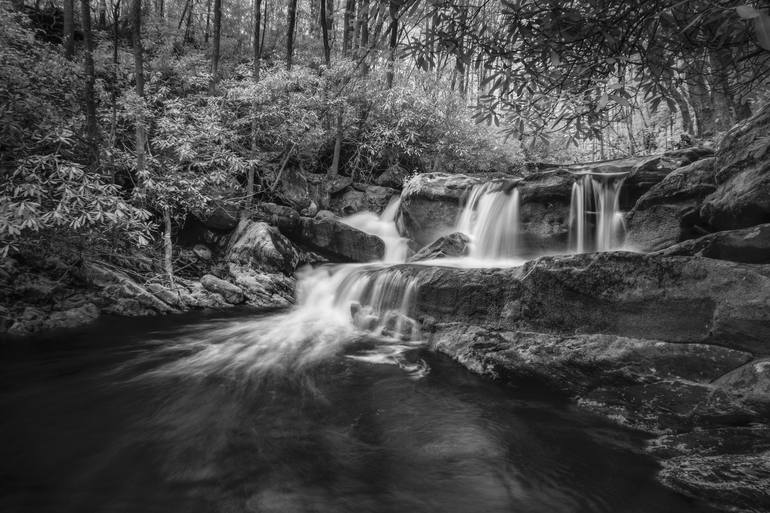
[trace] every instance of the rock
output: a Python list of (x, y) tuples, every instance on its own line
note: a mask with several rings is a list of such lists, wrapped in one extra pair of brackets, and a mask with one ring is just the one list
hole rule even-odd
[(175, 291), (159, 283), (150, 283), (145, 288), (163, 302), (181, 309), (186, 309), (186, 307), (191, 306), (182, 298), (182, 292), (178, 286)]
[(703, 147), (694, 147), (685, 149), (668, 151), (661, 155), (650, 157), (638, 163), (626, 179), (624, 186), (624, 194), (632, 198), (639, 198), (654, 186), (660, 182), (673, 171), (677, 169), (713, 155), (713, 150)]
[(92, 322), (98, 318), (100, 313), (98, 307), (91, 303), (87, 303), (81, 306), (62, 311), (53, 312), (45, 323), (45, 329), (68, 328), (75, 327)]
[(278, 229), (263, 222), (255, 222), (246, 219), (242, 221), (234, 232), (227, 250), (226, 261), (272, 272), (281, 272), (288, 275), (293, 273), (299, 261), (299, 255), (292, 244)]
[(58, 284), (52, 280), (41, 274), (25, 273), (21, 273), (15, 277), (13, 284), (13, 294), (27, 302), (34, 303), (50, 303), (53, 297), (57, 292), (59, 288)]
[(385, 170), (375, 181), (376, 185), (398, 189), (402, 189), (409, 175), (409, 173), (405, 169), (396, 164)]
[(314, 201), (311, 201), (310, 205), (306, 208), (302, 210), (301, 215), (304, 216), (311, 217), (315, 216), (318, 211), (318, 207)]
[[(123, 272), (109, 269), (101, 265), (89, 263), (83, 266), (83, 277), (87, 282), (100, 288), (100, 294), (109, 303), (118, 303), (113, 309), (108, 305), (103, 308), (106, 312), (121, 315), (123, 310), (130, 316), (144, 315), (150, 312), (172, 313), (178, 310), (159, 299), (153, 294), (138, 284)], [(141, 305), (141, 309), (135, 305), (134, 301)]]
[(483, 179), (458, 175), (453, 175), (442, 173), (429, 173), (415, 176), (406, 183), (401, 195), (401, 202), (397, 219), (397, 224), (402, 235), (416, 241), (422, 247), (428, 245), (438, 238), (456, 231), (456, 223), (461, 207), (461, 200), (472, 186), (483, 183)]
[(315, 250), (337, 261), (346, 262), (362, 262), (382, 260), (385, 250), (384, 242), (378, 237), (366, 233), (336, 220), (331, 219), (307, 218), (302, 217), (301, 222), (302, 229), (297, 239), (301, 242), (310, 246)]
[(219, 294), (230, 304), (241, 304), (245, 299), (243, 292), (238, 286), (209, 274), (202, 276), (200, 281), (203, 286), (204, 287), (211, 292)]
[(308, 207), (311, 201), (307, 177), (300, 170), (293, 167), (287, 166), (283, 171), (280, 181), (280, 185), (277, 192), (278, 196), (287, 204), (292, 206), (298, 211)]
[(265, 273), (247, 266), (230, 263), (228, 267), (228, 271), (233, 280), (243, 291), (250, 305), (263, 308), (268, 307), (280, 307), (287, 306), (294, 302), (294, 279), (283, 274), (277, 273)]
[(22, 312), (14, 321), (7, 331), (12, 335), (27, 335), (44, 329), (44, 324), (47, 317), (46, 313), (42, 309), (28, 306)]
[(697, 239), (686, 241), (663, 250), (659, 254), (668, 255), (677, 255), (700, 256), (709, 258), (739, 262), (762, 264), (770, 264), (770, 224), (764, 224), (745, 229), (719, 232), (707, 235)]
[(713, 384), (719, 390), (741, 397), (745, 403), (768, 419), (770, 419), (770, 357), (756, 359), (716, 379)]
[(276, 227), (284, 234), (291, 234), (297, 232), (300, 227), (300, 214), (294, 209), (290, 207), (271, 203), (260, 203), (255, 208), (252, 218), (258, 221), (262, 221)]
[(717, 189), (705, 199), (699, 215), (714, 228), (718, 230), (737, 229), (770, 222), (770, 134), (770, 104), (767, 104), (754, 116), (732, 128), (720, 142), (716, 155), (716, 172)]
[(225, 204), (216, 207), (210, 212), (199, 214), (198, 217), (205, 227), (217, 231), (230, 231), (236, 227), (238, 220), (238, 210), (235, 205)]
[(469, 238), (464, 234), (457, 232), (440, 238), (429, 245), (423, 248), (410, 258), (408, 262), (414, 262), (426, 260), (432, 260), (440, 258), (466, 256), (469, 252)]
[(227, 301), (219, 294), (208, 291), (199, 281), (191, 280), (185, 280), (179, 277), (177, 281), (184, 285), (188, 293), (181, 293), (181, 299), (187, 307), (194, 308), (220, 308), (228, 306)]
[(145, 305), (136, 299), (125, 297), (120, 297), (110, 301), (107, 305), (102, 308), (103, 312), (109, 314), (130, 317), (135, 317), (156, 315), (158, 311)]
[(334, 220), (338, 218), (334, 213), (328, 210), (319, 210), (315, 216), (315, 218), (320, 219), (330, 219)]
[(337, 212), (342, 216), (348, 216), (363, 211), (368, 211), (379, 215), (385, 209), (392, 197), (398, 195), (398, 191), (387, 187), (354, 183), (351, 188), (347, 189), (341, 196), (333, 198), (331, 204), (333, 210)]
[(196, 244), (192, 250), (196, 257), (202, 260), (207, 262), (212, 259), (212, 253), (210, 249), (206, 246), (202, 244)]

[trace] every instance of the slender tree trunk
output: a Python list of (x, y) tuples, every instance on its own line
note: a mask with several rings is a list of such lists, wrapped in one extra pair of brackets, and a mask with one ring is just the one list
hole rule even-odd
[(330, 65), (330, 59), (329, 30), (329, 26), (327, 12), (327, 0), (320, 0), (320, 20), (322, 32), (322, 40), (325, 64), (328, 68)]
[(361, 6), (359, 11), (360, 27), (360, 48), (361, 58), (365, 60), (361, 64), (361, 70), (362, 76), (366, 76), (368, 73), (368, 59), (365, 58), (366, 52), (368, 52), (369, 42), (369, 21), (370, 17), (369, 13), (370, 9), (370, 0), (361, 0)]
[(165, 4), (164, 0), (158, 0), (158, 14), (161, 19), (163, 19), (165, 14), (164, 9), (165, 11)]
[(85, 99), (87, 135), (93, 162), (98, 162), (99, 153), (98, 150), (98, 138), (96, 113), (95, 90), (95, 74), (93, 54), (93, 45), (91, 25), (91, 19), (90, 0), (81, 0), (81, 23), (84, 40), (84, 71), (86, 76), (84, 93)]
[(296, 14), (297, 0), (288, 0), (287, 25), (286, 54), (286, 69), (291, 71), (293, 55), (296, 18)]
[(189, 43), (192, 42), (191, 28), (192, 22), (192, 18), (194, 7), (194, 0), (190, 0), (190, 7), (187, 14), (186, 26), (185, 30), (184, 41)]
[[(135, 75), (136, 88), (136, 92), (139, 97), (143, 99), (144, 95), (143, 53), (141, 37), (141, 0), (133, 0), (132, 11), (132, 33)], [(135, 138), (136, 166), (137, 174), (141, 176), (145, 170), (145, 150), (146, 142), (145, 129), (144, 125), (145, 121), (143, 115), (139, 114), (136, 121)]]
[(685, 74), (689, 93), (690, 101), (694, 108), (694, 112), (697, 124), (696, 136), (700, 138), (714, 135), (715, 127), (713, 106), (709, 97), (708, 90), (704, 76), (704, 71), (691, 64), (687, 69)]
[(395, 0), (390, 0), (389, 9), (391, 22), (389, 43), (388, 64), (386, 75), (386, 79), (387, 89), (391, 89), (393, 85), (395, 70), (395, 59), (398, 36), (398, 24), (397, 11), (398, 9)]
[(261, 33), (260, 52), (262, 54), (264, 54), (266, 35), (268, 31), (268, 23), (269, 13), (268, 9), (269, 5), (269, 1), (265, 0), (263, 26), (262, 35)]
[(672, 96), (682, 117), (682, 128), (685, 133), (690, 135), (694, 134), (692, 119), (687, 103), (683, 95), (674, 88), (672, 91)]
[(172, 223), (169, 208), (167, 207), (163, 209), (164, 229), (164, 269), (170, 284), (170, 285), (174, 286), (174, 279), (173, 262), (172, 258), (173, 254), (172, 231)]
[(466, 1), (461, 5), (462, 13), (461, 11), (459, 33), (457, 34), (458, 40), (458, 45), (456, 53), (456, 60), (455, 64), (456, 68), (456, 75), (459, 80), (458, 89), (462, 97), (466, 97), (466, 74), (465, 37), (468, 9), (468, 5)]
[[(112, 74), (111, 101), (111, 118), (110, 141), (110, 146), (113, 150), (116, 145), (117, 115), (118, 76), (119, 63), (118, 56), (119, 32), (119, 17), (121, 5), (121, 0), (116, 0), (113, 10), (113, 37)], [(114, 166), (110, 165), (111, 181), (113, 184), (115, 181), (115, 173)], [(112, 156), (114, 152), (110, 150), (110, 164), (112, 164)]]
[(214, 0), (213, 44), (211, 66), (211, 80), (209, 86), (209, 94), (215, 94), (219, 71), (218, 70), (220, 54), (221, 14), (222, 16), (222, 0)]
[(63, 0), (63, 36), (64, 56), (70, 60), (74, 54), (74, 18), (73, 14), (74, 8), (74, 0)]
[[(261, 13), (261, 0), (254, 0), (254, 22), (253, 45), (253, 80), (255, 84), (259, 81), (261, 58), (260, 33)], [(242, 216), (245, 218), (251, 212), (253, 203), (255, 174), (256, 174), (255, 164), (253, 162), (249, 167), (247, 178), (247, 189), (246, 208)], [(257, 136), (258, 128), (256, 115), (258, 106), (255, 99), (252, 103), (251, 144), (252, 161), (256, 160), (257, 150)]]
[(343, 19), (343, 55), (347, 56), (352, 48), (353, 32), (353, 22), (355, 15), (355, 0), (346, 0), (345, 9)]
[(99, 0), (98, 6), (99, 26), (100, 29), (105, 29), (107, 25), (106, 16), (107, 11), (106, 0)]
[(211, 0), (207, 0), (207, 5), (206, 26), (204, 36), (204, 42), (207, 43), (209, 42), (210, 32), (210, 26), (211, 4)]

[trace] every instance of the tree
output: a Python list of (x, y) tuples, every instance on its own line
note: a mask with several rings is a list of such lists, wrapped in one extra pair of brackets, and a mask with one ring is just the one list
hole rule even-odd
[(81, 21), (84, 40), (84, 56), (85, 88), (84, 92), (86, 111), (87, 138), (93, 163), (98, 161), (98, 134), (95, 93), (94, 91), (95, 81), (95, 75), (93, 53), (93, 46), (91, 26), (91, 19), (90, 0), (81, 0)]
[(218, 66), (219, 68), (220, 52), (221, 29), (222, 7), (222, 0), (214, 0), (213, 44), (211, 62), (211, 78), (209, 86), (209, 94), (215, 94), (216, 86), (219, 76)]
[(292, 66), (296, 20), (296, 16), (297, 0), (288, 0), (287, 21), (286, 55), (286, 66), (287, 70), (290, 70)]
[(74, 0), (63, 0), (63, 36), (64, 56), (70, 60), (74, 54), (74, 24), (73, 20)]

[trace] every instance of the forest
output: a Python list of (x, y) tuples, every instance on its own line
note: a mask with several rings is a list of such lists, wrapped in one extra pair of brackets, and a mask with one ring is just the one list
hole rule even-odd
[(729, 126), (750, 116), (770, 96), (770, 18), (762, 6), (733, 1), (513, 1), (325, 0), (308, 2), (265, 0), (125, 0), (16, 2), (1, 2), (0, 63), (2, 113), (0, 159), (0, 243), (4, 256), (32, 252), (104, 259), (128, 258), (137, 248), (171, 279), (176, 237), (189, 215), (203, 215), (223, 205), (246, 212), (261, 201), (287, 202), (276, 193), (282, 180), (290, 180), (294, 170), (325, 177), (346, 176), (357, 182), (401, 185), (406, 177), (428, 171), (526, 173), (529, 163), (572, 163), (642, 155), (699, 142), (712, 145)]

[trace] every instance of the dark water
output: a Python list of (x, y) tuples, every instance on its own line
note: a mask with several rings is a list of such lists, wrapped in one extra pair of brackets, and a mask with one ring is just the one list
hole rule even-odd
[(254, 375), (237, 366), (223, 372), (185, 363), (206, 349), (206, 339), (218, 339), (217, 352), (233, 340), (228, 329), (254, 320), (242, 313), (243, 317), (183, 317), (136, 321), (104, 321), (89, 329), (56, 335), (45, 340), (5, 343), (0, 348), (0, 511), (5, 512), (468, 512), (692, 512), (709, 510), (662, 487), (654, 481), (655, 463), (639, 453), (643, 438), (580, 411), (560, 399), (536, 389), (502, 387), (479, 378), (448, 359), (418, 347), (403, 352), (400, 365), (375, 364), (344, 357), (376, 348), (376, 342), (360, 341), (302, 368)]

